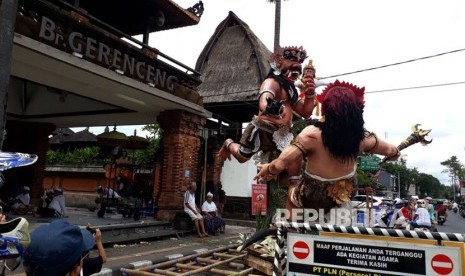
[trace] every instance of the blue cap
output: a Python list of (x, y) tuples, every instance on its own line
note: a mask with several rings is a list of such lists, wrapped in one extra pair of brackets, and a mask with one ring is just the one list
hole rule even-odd
[[(95, 241), (91, 242), (88, 235), (77, 226), (63, 220), (56, 220), (47, 225), (43, 225), (39, 227), (31, 233), (31, 242), (23, 256), (23, 263), (26, 271), (35, 276), (49, 276), (62, 275), (78, 263), (83, 253), (87, 252), (95, 245)], [(89, 236), (93, 238), (89, 231)]]

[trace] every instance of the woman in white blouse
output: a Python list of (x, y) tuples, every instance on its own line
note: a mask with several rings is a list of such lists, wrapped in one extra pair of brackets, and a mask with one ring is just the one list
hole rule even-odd
[(220, 232), (224, 231), (224, 222), (222, 218), (218, 215), (217, 210), (216, 204), (213, 201), (213, 194), (210, 192), (208, 192), (206, 201), (202, 204), (201, 208), (204, 219), (205, 228), (208, 234), (215, 235), (217, 235), (219, 231)]

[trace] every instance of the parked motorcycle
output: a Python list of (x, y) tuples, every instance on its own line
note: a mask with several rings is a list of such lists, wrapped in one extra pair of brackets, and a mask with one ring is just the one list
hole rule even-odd
[(459, 205), (459, 209), (458, 211), (461, 216), (465, 218), (465, 206), (463, 203)]

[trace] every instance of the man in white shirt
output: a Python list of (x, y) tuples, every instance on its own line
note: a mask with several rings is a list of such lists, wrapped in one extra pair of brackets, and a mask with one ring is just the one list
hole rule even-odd
[(410, 223), (413, 228), (417, 228), (422, 227), (430, 228), (431, 227), (431, 223), (430, 216), (427, 209), (425, 208), (424, 208), (423, 204), (419, 202), (417, 210), (416, 209), (415, 214), (412, 222)]
[(192, 182), (189, 187), (189, 189), (185, 192), (184, 199), (184, 210), (190, 217), (194, 223), (198, 236), (201, 238), (208, 236), (208, 235), (205, 230), (203, 217), (202, 217), (200, 209), (197, 206), (195, 202), (195, 192), (197, 188), (196, 182)]

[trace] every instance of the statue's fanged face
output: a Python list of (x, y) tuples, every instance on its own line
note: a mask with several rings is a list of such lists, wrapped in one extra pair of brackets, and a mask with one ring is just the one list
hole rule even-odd
[(284, 79), (290, 82), (295, 82), (300, 76), (302, 72), (302, 64), (297, 61), (287, 59), (283, 59), (282, 62), (281, 68), (282, 75)]
[(281, 76), (287, 81), (293, 83), (299, 78), (302, 73), (302, 63), (307, 57), (306, 51), (301, 47), (289, 46), (291, 47), (286, 47), (277, 49), (272, 55), (272, 59), (273, 59), (276, 66), (279, 70)]

